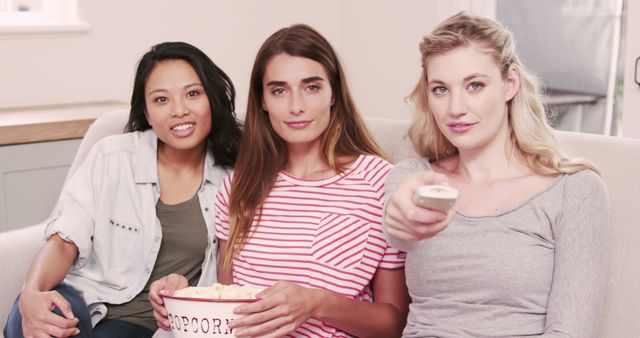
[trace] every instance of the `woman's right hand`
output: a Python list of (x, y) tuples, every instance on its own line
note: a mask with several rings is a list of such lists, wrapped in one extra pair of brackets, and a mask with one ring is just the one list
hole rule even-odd
[(175, 274), (170, 274), (155, 281), (150, 285), (149, 300), (153, 309), (153, 315), (156, 320), (159, 327), (164, 330), (169, 331), (171, 330), (168, 318), (168, 313), (165, 307), (161, 294), (165, 294), (172, 295), (176, 290), (184, 288), (188, 286), (188, 282), (185, 276)]
[[(70, 303), (61, 295), (56, 291), (50, 291), (44, 292), (25, 289), (20, 296), (18, 304), (22, 318), (23, 337), (67, 337), (79, 334), (79, 329), (76, 327), (79, 321), (73, 314)], [(56, 307), (60, 310), (64, 317), (51, 311)]]
[(408, 175), (401, 180), (397, 188), (387, 203), (385, 216), (386, 232), (391, 236), (401, 240), (414, 241), (430, 238), (434, 236), (445, 228), (450, 222), (453, 217), (454, 212), (451, 210), (446, 213), (441, 212), (437, 210), (429, 209), (416, 205), (414, 201), (414, 195), (419, 187), (425, 185), (448, 185), (448, 178), (444, 175), (432, 172), (421, 172)]

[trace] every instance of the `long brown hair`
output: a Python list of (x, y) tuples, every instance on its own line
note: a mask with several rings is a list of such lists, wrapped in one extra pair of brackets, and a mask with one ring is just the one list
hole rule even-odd
[(314, 29), (304, 24), (296, 24), (279, 30), (270, 36), (263, 44), (257, 54), (251, 74), (245, 125), (231, 187), (229, 206), (230, 235), (224, 255), (224, 265), (230, 266), (233, 255), (241, 250), (250, 235), (254, 218), (271, 189), (279, 172), (284, 169), (288, 161), (288, 151), (286, 142), (274, 131), (267, 112), (262, 108), (263, 90), (263, 79), (267, 63), (275, 56), (283, 53), (293, 56), (308, 58), (321, 64), (327, 73), (335, 102), (331, 108), (329, 125), (321, 136), (321, 147), (324, 160), (335, 172), (343, 172), (345, 164), (339, 160), (346, 158), (351, 158), (364, 154), (369, 154), (384, 157), (383, 152), (370, 135), (355, 105), (348, 87), (344, 72), (336, 53), (328, 41)]
[(510, 68), (516, 68), (520, 81), (520, 86), (516, 94), (508, 103), (510, 138), (514, 154), (538, 174), (548, 174), (571, 173), (584, 169), (598, 170), (591, 164), (582, 160), (568, 158), (552, 133), (541, 98), (541, 91), (537, 78), (528, 72), (517, 56), (511, 32), (495, 21), (485, 18), (473, 16), (460, 12), (444, 21), (435, 28), (432, 33), (424, 37), (419, 46), (424, 70), (418, 83), (408, 99), (414, 110), (414, 120), (409, 130), (409, 137), (419, 155), (434, 160), (442, 159), (459, 153), (457, 148), (447, 140), (438, 127), (428, 106), (427, 91), (428, 76), (425, 63), (430, 56), (446, 52), (459, 47), (474, 45), (493, 56), (505, 79)]

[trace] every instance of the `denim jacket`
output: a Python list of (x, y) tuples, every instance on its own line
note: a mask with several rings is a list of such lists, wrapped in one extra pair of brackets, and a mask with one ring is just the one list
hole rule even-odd
[[(105, 302), (116, 304), (128, 302), (143, 289), (153, 269), (162, 238), (162, 229), (156, 214), (156, 204), (160, 195), (157, 170), (157, 137), (153, 130), (105, 137), (95, 145), (83, 163), (64, 188), (45, 230), (46, 238), (58, 233), (64, 240), (72, 242), (77, 246), (79, 254), (72, 268), (65, 278), (64, 283), (73, 287), (82, 293), (90, 310), (93, 326), (106, 315)], [(215, 236), (214, 200), (221, 182), (228, 173), (226, 169), (215, 166), (213, 156), (207, 151), (203, 182), (197, 194), (201, 205), (209, 240), (199, 285), (209, 285), (216, 281), (216, 267), (217, 243)]]

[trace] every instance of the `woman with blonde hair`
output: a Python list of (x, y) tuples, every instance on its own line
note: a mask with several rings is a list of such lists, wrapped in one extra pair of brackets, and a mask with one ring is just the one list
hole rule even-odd
[[(547, 122), (537, 82), (526, 70), (516, 55), (511, 33), (495, 21), (459, 13), (441, 23), (420, 44), (423, 71), (420, 81), (409, 98), (415, 111), (415, 119), (409, 132), (410, 138), (421, 158), (402, 161), (392, 170), (385, 185), (389, 199), (385, 212), (385, 231), (393, 246), (407, 251), (406, 274), (409, 292), (412, 300), (404, 337), (502, 337), (525, 336), (563, 337), (595, 337), (604, 293), (606, 270), (605, 251), (608, 216), (608, 198), (606, 187), (593, 166), (585, 162), (568, 158), (561, 149)], [(454, 209), (444, 212), (417, 205), (413, 197), (421, 185), (449, 185), (459, 191), (459, 197)]]
[[(404, 254), (390, 247), (384, 238), (382, 230), (384, 180), (392, 167), (368, 133), (351, 97), (342, 67), (330, 43), (310, 26), (299, 24), (278, 30), (266, 40), (258, 52), (252, 71), (244, 133), (234, 173), (224, 181), (216, 202), (216, 233), (220, 241), (218, 278), (220, 282), (267, 288), (258, 297), (259, 301), (236, 308), (236, 312), (244, 316), (229, 323), (237, 337), (399, 337), (404, 325), (409, 306), (404, 277)], [(187, 285), (185, 279), (173, 275), (158, 283), (166, 290)], [(160, 325), (167, 327), (166, 310), (158, 303), (157, 312)]]

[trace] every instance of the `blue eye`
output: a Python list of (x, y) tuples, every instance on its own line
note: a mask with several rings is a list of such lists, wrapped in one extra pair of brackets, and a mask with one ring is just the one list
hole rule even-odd
[(473, 82), (468, 85), (468, 86), (472, 91), (476, 91), (481, 89), (486, 86), (483, 83), (479, 82)]
[(438, 87), (434, 87), (431, 91), (436, 95), (443, 95), (447, 93), (448, 92), (447, 88), (446, 88), (442, 86), (436, 86)]

